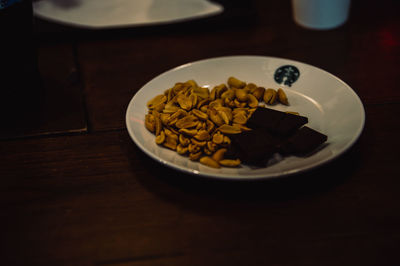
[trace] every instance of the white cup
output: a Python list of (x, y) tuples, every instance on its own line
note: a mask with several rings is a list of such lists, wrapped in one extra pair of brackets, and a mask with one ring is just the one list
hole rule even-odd
[(351, 0), (292, 0), (292, 6), (294, 21), (301, 26), (306, 28), (323, 30), (332, 29), (340, 26), (346, 22), (348, 18), (349, 14), (350, 4)]

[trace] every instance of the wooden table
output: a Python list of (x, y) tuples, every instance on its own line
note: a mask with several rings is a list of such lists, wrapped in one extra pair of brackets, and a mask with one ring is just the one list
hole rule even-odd
[[(1, 265), (300, 265), (400, 265), (398, 254), (400, 243), (400, 200), (399, 139), (400, 91), (399, 86), (400, 52), (399, 0), (354, 0), (349, 21), (342, 27), (327, 31), (307, 30), (296, 25), (291, 18), (290, 1), (225, 1), (226, 11), (219, 16), (176, 24), (123, 29), (94, 31), (70, 28), (37, 19), (35, 23), (40, 69), (47, 93), (42, 111), (28, 123), (2, 132), (0, 145)], [(165, 71), (182, 64), (200, 59), (237, 54), (274, 56), (298, 60), (324, 69), (348, 83), (363, 101), (366, 112), (366, 124), (359, 141), (347, 152), (335, 161), (313, 171), (280, 180), (257, 182), (222, 182), (193, 177), (162, 166), (147, 156), (131, 141), (125, 126), (124, 117), (129, 100), (147, 81)]]

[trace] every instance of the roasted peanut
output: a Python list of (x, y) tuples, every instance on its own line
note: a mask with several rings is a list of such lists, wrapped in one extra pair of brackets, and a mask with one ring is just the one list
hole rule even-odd
[(206, 155), (212, 156), (211, 155), (214, 153), (207, 148), (207, 147), (205, 147), (204, 146), (203, 151)]
[(177, 112), (179, 109), (180, 111), (180, 107), (176, 105), (175, 100), (174, 102), (175, 96), (173, 99), (166, 104), (164, 108), (163, 113), (169, 113), (169, 114)]
[(238, 124), (234, 123), (232, 125), (237, 127), (241, 129), (242, 133), (244, 131), (248, 131), (253, 130), (249, 128), (242, 124)]
[(207, 119), (206, 122), (206, 129), (208, 133), (211, 133), (215, 128), (215, 124), (211, 121)]
[(228, 136), (224, 136), (223, 139), (222, 146), (226, 147), (230, 145), (231, 143), (231, 141), (229, 137)]
[(176, 150), (177, 146), (177, 140), (168, 136), (166, 136), (166, 138), (164, 142), (163, 143), (164, 146), (172, 150)]
[(214, 161), (218, 162), (223, 159), (224, 155), (227, 151), (227, 149), (226, 148), (222, 148), (218, 150), (212, 155), (211, 159), (212, 158)]
[(249, 93), (253, 93), (258, 87), (256, 84), (252, 83), (248, 83), (245, 87), (244, 90), (245, 90)]
[(223, 100), (227, 98), (227, 99), (232, 100), (235, 98), (235, 91), (234, 89), (230, 89), (228, 90), (223, 93), (222, 92), (221, 99), (223, 99)]
[(157, 137), (160, 133), (162, 129), (162, 123), (159, 115), (156, 115), (155, 118), (155, 134)]
[(247, 101), (248, 97), (248, 93), (243, 89), (237, 89), (235, 93), (236, 99), (241, 102), (243, 102)]
[(210, 157), (209, 156), (205, 156), (200, 158), (199, 162), (210, 167), (216, 168), (220, 168), (220, 165), (214, 160)]
[(240, 112), (240, 113), (235, 114), (233, 118), (233, 123), (239, 124), (243, 125), (246, 124), (247, 120), (247, 118), (244, 112)]
[(245, 115), (246, 117), (248, 110), (248, 108), (234, 108), (236, 109), (232, 110), (232, 115), (234, 116), (238, 114), (239, 113), (241, 113)]
[(194, 138), (200, 141), (206, 141), (210, 139), (211, 137), (207, 130), (201, 129), (203, 130), (199, 130), (195, 136), (194, 134)]
[(149, 114), (148, 114), (146, 115), (145, 116), (145, 126), (150, 132), (154, 132), (155, 130), (155, 119), (153, 115)]
[(234, 77), (229, 77), (227, 82), (229, 87), (240, 88), (242, 88), (246, 86), (246, 83)]
[(223, 125), (222, 125), (217, 129), (221, 132), (225, 134), (236, 134), (241, 133), (241, 132), (240, 128), (239, 128), (235, 126), (225, 124)]
[(167, 102), (170, 102), (174, 96), (174, 93), (172, 88), (170, 89), (169, 89), (164, 93), (167, 97)]
[(165, 128), (171, 131), (171, 132), (177, 136), (181, 135), (180, 134), (180, 132), (173, 127), (167, 127)]
[(185, 110), (188, 111), (192, 108), (193, 104), (192, 99), (190, 97), (186, 96), (183, 94), (178, 94), (177, 99), (177, 101), (180, 107)]
[(257, 87), (252, 93), (257, 99), (258, 100), (260, 101), (262, 98), (264, 94), (265, 88), (261, 87)]
[(222, 118), (218, 113), (216, 109), (212, 108), (209, 108), (208, 111), (208, 115), (212, 122), (213, 122), (218, 126), (222, 125), (223, 123), (224, 125), (224, 120)]
[(164, 126), (167, 126), (168, 124), (169, 119), (171, 116), (170, 114), (162, 113), (161, 112), (160, 117), (161, 121)]
[(172, 91), (175, 95), (179, 93), (181, 91), (185, 89), (185, 87), (183, 83), (179, 82), (178, 83), (177, 82), (171, 90), (172, 90)]
[(188, 136), (192, 136), (192, 137), (196, 135), (198, 131), (197, 129), (191, 129), (183, 128), (179, 130), (179, 132)]
[(196, 145), (197, 146), (202, 147), (206, 146), (207, 141), (199, 141), (194, 138), (191, 139), (192, 144)]
[(177, 142), (178, 140), (178, 135), (169, 129), (168, 128), (164, 128), (164, 132), (166, 136), (168, 139), (172, 139)]
[(238, 102), (238, 101), (237, 99), (233, 100), (231, 100), (227, 98), (224, 99), (225, 106), (232, 108), (235, 108), (236, 106), (236, 102)]
[(218, 111), (216, 112), (224, 112), (229, 120), (233, 119), (232, 118), (232, 112), (231, 108), (224, 106), (219, 106), (221, 107), (216, 107), (214, 108)]
[(254, 108), (256, 108), (258, 105), (258, 101), (256, 97), (254, 95), (250, 94), (248, 96), (248, 103), (249, 107)]
[(191, 143), (188, 145), (188, 151), (191, 153), (196, 153), (201, 150), (201, 147), (195, 144)]
[(189, 155), (189, 159), (193, 161), (195, 161), (199, 160), (200, 156), (201, 158), (202, 152), (203, 151), (201, 151), (194, 153), (190, 153)]
[(197, 87), (193, 89), (193, 93), (197, 95), (199, 97), (203, 99), (205, 99), (209, 97), (209, 91), (207, 87)]
[(208, 107), (208, 105), (203, 105), (202, 107), (201, 105), (200, 111), (201, 111), (205, 113), (207, 113)]
[(216, 94), (217, 90), (217, 87), (214, 87), (211, 91), (209, 95), (209, 99), (211, 100), (215, 100), (217, 96)]
[(203, 128), (203, 123), (200, 121), (198, 121), (196, 126), (195, 127), (196, 130), (199, 130)]
[(233, 160), (231, 159), (222, 159), (224, 160), (220, 160), (218, 163), (223, 166), (230, 167), (236, 167), (240, 165), (241, 163), (242, 162), (238, 159)]
[(215, 152), (218, 146), (217, 144), (212, 141), (208, 141), (206, 147), (207, 145), (207, 149), (211, 152)]
[(197, 82), (193, 80), (189, 80), (184, 83), (184, 84), (188, 85), (192, 87), (198, 87), (197, 83), (195, 83)]
[(188, 115), (180, 119), (175, 123), (176, 127), (180, 129), (185, 128), (189, 128), (194, 127), (196, 126), (198, 122), (198, 118), (196, 116), (190, 115)]
[(159, 135), (157, 136), (155, 142), (156, 140), (156, 143), (160, 145), (164, 142), (166, 137), (164, 131), (161, 131)]
[(228, 90), (227, 86), (225, 84), (221, 84), (215, 87), (216, 91), (216, 98), (221, 98), (222, 93), (223, 93)]
[(284, 89), (279, 88), (277, 92), (277, 96), (279, 101), (283, 104), (285, 105), (289, 105), (287, 96), (286, 95), (284, 91), (282, 90)]
[(234, 102), (234, 106), (238, 108), (242, 108), (246, 106), (248, 104), (245, 102), (241, 102), (237, 99), (234, 99), (233, 104)]
[(220, 144), (224, 141), (223, 140), (224, 135), (220, 133), (222, 132), (218, 131), (212, 136), (212, 141), (216, 144)]
[(203, 106), (209, 103), (210, 102), (210, 98), (205, 98), (207, 99), (203, 99), (199, 101), (198, 102), (196, 106), (197, 109), (199, 109)]
[(198, 119), (202, 120), (206, 120), (208, 119), (208, 115), (205, 113), (199, 110), (195, 109), (193, 109), (192, 112), (192, 114), (196, 116)]
[(185, 147), (189, 145), (190, 143), (190, 139), (186, 137), (182, 134), (180, 134), (178, 140), (179, 138), (179, 143), (183, 146)]
[(196, 94), (193, 93), (189, 95), (189, 98), (192, 104), (192, 108), (196, 106), (198, 104), (199, 98)]
[(273, 89), (269, 88), (270, 89), (266, 89), (263, 96), (263, 99), (266, 104), (270, 105), (274, 104), (277, 96), (277, 92)]
[(224, 102), (223, 98), (219, 98), (217, 99), (216, 99), (212, 101), (208, 104), (208, 108), (210, 109), (223, 106)]
[(228, 117), (227, 113), (221, 110), (217, 110), (218, 115), (219, 115), (223, 122), (223, 123), (228, 124), (230, 123), (229, 117)]
[(172, 120), (176, 120), (177, 122), (177, 119), (181, 118), (187, 115), (187, 112), (185, 110), (181, 109), (179, 109), (179, 110), (173, 113), (174, 114), (169, 114), (168, 125)]
[(147, 107), (151, 110), (155, 108), (157, 106), (161, 104), (166, 102), (167, 101), (167, 97), (166, 96), (161, 94), (162, 95), (158, 95), (154, 97), (154, 98), (147, 102)]
[(180, 144), (178, 144), (176, 148), (176, 150), (178, 154), (183, 155), (187, 153), (188, 151), (188, 147), (186, 147)]

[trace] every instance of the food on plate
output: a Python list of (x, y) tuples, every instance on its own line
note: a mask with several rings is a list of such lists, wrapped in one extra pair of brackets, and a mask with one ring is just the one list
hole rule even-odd
[(251, 128), (257, 130), (266, 130), (267, 132), (277, 134), (275, 135), (287, 136), (291, 134), (296, 130), (308, 122), (308, 118), (303, 116), (293, 114), (288, 112), (284, 112), (268, 108), (258, 108), (251, 117), (246, 124)]
[(253, 114), (248, 121), (248, 125), (252, 130), (232, 137), (232, 144), (227, 152), (228, 156), (237, 157), (245, 163), (258, 166), (265, 166), (274, 153), (278, 153), (285, 155), (306, 156), (317, 149), (322, 144), (327, 140), (327, 136), (304, 125), (308, 122), (308, 118), (303, 116), (275, 110), (267, 108), (259, 107)]
[(307, 148), (295, 144), (300, 140), (308, 141), (313, 148), (318, 142), (312, 136), (309, 141), (307, 131), (295, 134), (299, 128), (308, 122), (308, 118), (292, 113), (282, 112), (267, 108), (261, 107), (263, 102), (268, 105), (279, 103), (289, 105), (288, 98), (282, 89), (266, 89), (253, 83), (247, 83), (234, 77), (229, 77), (227, 82), (216, 86), (211, 89), (199, 86), (194, 80), (183, 82), (178, 82), (172, 87), (151, 99), (147, 102), (148, 112), (145, 116), (145, 127), (155, 135), (155, 140), (157, 144), (175, 151), (181, 155), (210, 167), (216, 168), (225, 167), (237, 167), (243, 162), (258, 165), (265, 164), (273, 153), (278, 152), (280, 147), (285, 143), (285, 152), (300, 154)]
[(319, 147), (325, 142), (327, 141), (327, 136), (307, 126), (303, 126), (284, 143), (281, 148), (281, 152), (285, 154), (292, 154), (300, 156), (308, 155)]

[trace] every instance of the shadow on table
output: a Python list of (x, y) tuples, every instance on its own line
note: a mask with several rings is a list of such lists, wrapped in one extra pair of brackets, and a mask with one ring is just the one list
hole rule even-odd
[(197, 197), (195, 198), (229, 201), (243, 202), (252, 201), (284, 201), (308, 197), (313, 195), (322, 194), (336, 187), (345, 182), (351, 177), (356, 169), (359, 168), (361, 158), (358, 144), (355, 144), (349, 151), (339, 158), (327, 164), (308, 172), (286, 177), (267, 180), (253, 181), (241, 181), (219, 180), (189, 175), (160, 165), (146, 155), (141, 156), (141, 162), (148, 171), (148, 175), (144, 176), (138, 176), (138, 180), (147, 189), (158, 196), (171, 201), (178, 201), (179, 204), (186, 204), (181, 200), (189, 194), (189, 198)]

